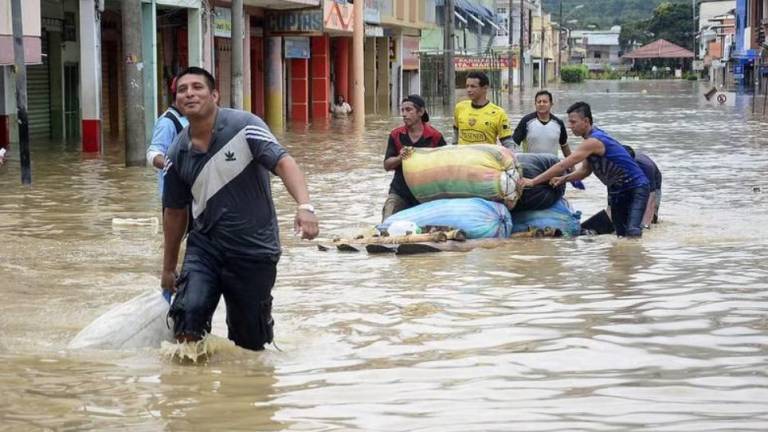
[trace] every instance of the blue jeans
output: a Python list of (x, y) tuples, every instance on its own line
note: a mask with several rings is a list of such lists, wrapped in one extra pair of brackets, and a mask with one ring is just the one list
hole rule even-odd
[(639, 187), (612, 194), (609, 193), (608, 202), (611, 209), (611, 216), (615, 231), (617, 236), (638, 237), (642, 237), (642, 221), (649, 197), (650, 191), (648, 185)]

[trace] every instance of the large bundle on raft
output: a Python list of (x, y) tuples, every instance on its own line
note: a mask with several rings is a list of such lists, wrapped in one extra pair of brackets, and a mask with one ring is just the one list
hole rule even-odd
[(421, 203), (450, 198), (471, 198), (475, 197), (504, 203), (508, 208), (513, 208), (519, 198), (517, 181), (523, 173), (512, 151), (497, 145), (483, 144), (482, 145), (450, 146), (431, 148), (415, 148), (410, 156), (403, 161), (403, 173), (407, 184), (416, 199)]
[[(535, 186), (523, 189), (523, 190), (513, 210), (519, 211), (534, 210), (544, 210), (548, 209), (554, 205), (564, 196), (566, 186), (563, 184), (554, 188), (548, 184), (543, 184)], [(515, 155), (522, 169), (523, 177), (528, 178), (534, 178), (549, 169), (560, 161), (558, 157), (550, 154), (534, 153), (519, 153)]]
[(455, 199), (444, 199), (421, 204), (394, 214), (377, 227), (381, 231), (386, 232), (393, 223), (400, 221), (408, 221), (420, 227), (435, 226), (443, 226), (463, 231), (468, 239), (487, 238), (508, 238), (512, 232), (512, 222), (509, 211), (502, 204), (478, 198), (459, 198)]

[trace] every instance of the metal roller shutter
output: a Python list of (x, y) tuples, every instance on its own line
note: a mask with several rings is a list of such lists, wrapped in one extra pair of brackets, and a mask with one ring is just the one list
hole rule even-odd
[(40, 65), (27, 66), (27, 92), (28, 102), (29, 132), (31, 138), (50, 138), (51, 132), (50, 91), (48, 64), (44, 63)]

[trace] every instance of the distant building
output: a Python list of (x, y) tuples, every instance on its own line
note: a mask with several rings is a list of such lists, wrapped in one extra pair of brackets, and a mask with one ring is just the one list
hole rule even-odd
[(621, 67), (620, 49), (619, 38), (621, 31), (621, 26), (614, 26), (607, 30), (575, 30), (571, 32), (569, 39), (571, 46), (571, 63), (581, 63), (587, 65), (590, 71), (602, 71)]

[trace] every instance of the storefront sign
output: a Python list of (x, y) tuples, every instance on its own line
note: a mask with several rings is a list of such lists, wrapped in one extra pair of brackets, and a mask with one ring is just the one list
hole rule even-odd
[(318, 9), (312, 10), (303, 10), (279, 12), (267, 15), (267, 26), (268, 30), (271, 34), (294, 33), (321, 33), (323, 30), (323, 18), (322, 11)]
[(419, 70), (419, 56), (418, 58), (419, 43), (420, 39), (417, 37), (407, 36), (403, 36), (402, 57), (402, 66), (403, 70)]
[[(481, 70), (490, 71), (497, 71), (509, 68), (509, 60), (506, 58), (494, 58), (468, 57), (454, 58), (455, 71)], [(512, 67), (516, 69), (517, 59), (513, 58), (512, 61)]]
[(215, 7), (215, 14), (213, 22), (214, 26), (214, 36), (219, 37), (231, 38), (231, 10), (228, 8)]
[(284, 57), (287, 59), (306, 59), (310, 58), (310, 37), (284, 37), (285, 47), (285, 53)]
[(365, 25), (365, 36), (368, 37), (384, 37), (384, 30), (382, 27), (370, 25)]
[(323, 18), (323, 22), (325, 30), (330, 30), (340, 32), (351, 33), (353, 30), (353, 5), (345, 0), (324, 0)]

